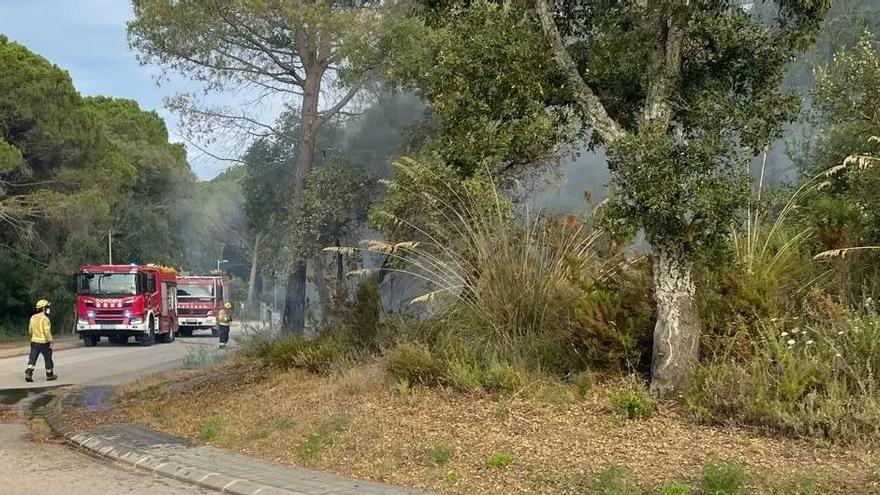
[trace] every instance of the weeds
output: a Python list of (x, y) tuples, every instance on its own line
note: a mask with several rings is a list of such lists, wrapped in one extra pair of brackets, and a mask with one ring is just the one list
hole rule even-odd
[(616, 390), (610, 395), (610, 407), (612, 412), (617, 416), (624, 419), (646, 419), (652, 416), (656, 408), (656, 404), (653, 399), (649, 395), (643, 382), (637, 378), (629, 379), (629, 384), (624, 388)]
[(594, 474), (592, 479), (587, 484), (585, 493), (600, 495), (647, 495), (647, 493), (641, 486), (639, 482), (630, 470), (624, 467), (618, 466), (610, 466)]
[(443, 375), (442, 365), (425, 345), (406, 343), (398, 346), (389, 351), (386, 361), (386, 371), (396, 380), (406, 379), (409, 383), (417, 383), (433, 385), (438, 383)]
[(741, 464), (729, 461), (719, 461), (707, 464), (704, 469), (702, 482), (703, 486), (703, 492), (707, 495), (738, 495), (744, 487), (747, 476), (745, 469)]
[(202, 440), (208, 441), (213, 440), (219, 435), (222, 430), (223, 426), (221, 419), (211, 419), (202, 425), (198, 433), (198, 438)]
[(197, 369), (206, 367), (226, 361), (229, 355), (228, 352), (224, 352), (215, 350), (208, 350), (201, 346), (189, 349), (183, 361), (183, 367), (186, 369)]
[(299, 453), (302, 459), (307, 460), (312, 460), (318, 458), (321, 454), (325, 445), (330, 444), (336, 435), (346, 430), (348, 425), (347, 418), (343, 415), (336, 415), (320, 423), (313, 432), (309, 434), (299, 448)]
[(490, 469), (496, 470), (504, 468), (510, 465), (514, 462), (514, 457), (512, 453), (506, 452), (498, 452), (493, 454), (488, 458), (486, 462), (486, 466)]
[(430, 465), (437, 467), (446, 465), (453, 458), (453, 450), (452, 446), (446, 443), (436, 443), (428, 448), (425, 455)]
[(685, 484), (680, 482), (667, 482), (662, 485), (660, 491), (660, 495), (693, 495), (693, 490)]

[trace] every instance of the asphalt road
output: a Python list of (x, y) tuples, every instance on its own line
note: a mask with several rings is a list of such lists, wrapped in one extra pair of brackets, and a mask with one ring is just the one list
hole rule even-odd
[[(83, 494), (204, 494), (213, 492), (99, 460), (62, 445), (31, 442), (26, 427), (21, 421), (12, 423), (0, 423), (0, 494), (28, 494), (41, 493), (78, 495)], [(32, 400), (55, 387), (74, 384), (91, 385), (116, 385), (135, 380), (140, 377), (181, 367), (187, 355), (203, 349), (214, 350), (217, 346), (218, 340), (207, 332), (190, 338), (177, 339), (174, 343), (142, 347), (135, 345), (115, 346), (103, 341), (95, 348), (81, 347), (58, 351), (54, 353), (55, 367), (59, 379), (53, 382), (46, 382), (42, 359), (38, 363), (33, 384), (24, 382), (23, 375), (27, 360), (25, 355), (0, 359), (0, 404)], [(242, 332), (237, 325), (232, 328), (233, 337)]]

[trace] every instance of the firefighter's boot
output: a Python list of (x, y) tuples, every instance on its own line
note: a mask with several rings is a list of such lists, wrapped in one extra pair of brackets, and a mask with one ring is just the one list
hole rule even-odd
[(33, 382), (33, 370), (29, 368), (25, 370), (25, 381), (28, 382)]
[(46, 374), (46, 380), (48, 381), (52, 381), (57, 379), (59, 377), (53, 372), (55, 371), (47, 371)]

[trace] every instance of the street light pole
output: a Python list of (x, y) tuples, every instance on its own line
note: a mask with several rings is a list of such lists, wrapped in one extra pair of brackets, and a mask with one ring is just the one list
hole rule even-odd
[(220, 264), (223, 263), (228, 263), (228, 260), (222, 260), (218, 259), (217, 262), (217, 271), (219, 274), (220, 270)]

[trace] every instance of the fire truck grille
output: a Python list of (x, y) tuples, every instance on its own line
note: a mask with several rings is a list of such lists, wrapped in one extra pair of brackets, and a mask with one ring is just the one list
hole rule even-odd
[(178, 308), (179, 315), (184, 316), (206, 316), (208, 310), (204, 309)]
[(121, 319), (96, 319), (96, 323), (99, 324), (111, 324), (118, 325), (123, 324), (123, 320)]

